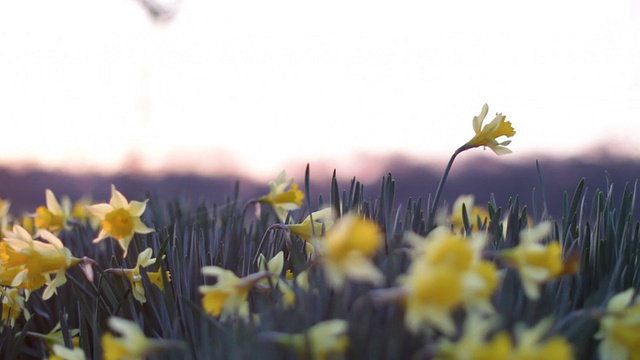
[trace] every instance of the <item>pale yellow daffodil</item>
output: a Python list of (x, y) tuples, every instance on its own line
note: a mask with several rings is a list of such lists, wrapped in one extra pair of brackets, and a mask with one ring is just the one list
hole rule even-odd
[(274, 342), (286, 348), (294, 350), (299, 358), (303, 359), (308, 358), (315, 360), (324, 360), (341, 358), (345, 353), (349, 345), (349, 338), (347, 334), (348, 328), (348, 321), (340, 319), (333, 319), (320, 322), (301, 333), (290, 334), (277, 332), (271, 332), (260, 334), (261, 339)]
[[(67, 269), (81, 262), (81, 260), (72, 257), (70, 251), (63, 244), (61, 240), (51, 233), (45, 230), (40, 230), (38, 234), (43, 241), (37, 241), (22, 227), (15, 225), (12, 232), (6, 232), (5, 237), (0, 244), (0, 280), (2, 285), (23, 288), (29, 291), (33, 291), (45, 284), (48, 284), (43, 294), (43, 299), (48, 299), (56, 292), (56, 288), (66, 283), (65, 273)], [(50, 277), (55, 274), (55, 279)]]
[(70, 215), (71, 205), (69, 198), (64, 196), (62, 199), (62, 205), (58, 202), (54, 194), (50, 189), (46, 189), (45, 193), (46, 197), (46, 206), (41, 206), (36, 209), (36, 213), (34, 219), (34, 224), (37, 229), (44, 229), (56, 234), (61, 230), (69, 228), (67, 221)]
[(110, 317), (108, 321), (109, 328), (122, 335), (121, 337), (116, 337), (109, 333), (102, 335), (101, 342), (104, 360), (141, 360), (167, 347), (176, 346), (176, 341), (160, 340), (146, 337), (140, 328), (135, 322), (116, 317)]
[(262, 271), (240, 278), (231, 271), (217, 266), (206, 266), (202, 268), (202, 273), (206, 276), (212, 276), (217, 278), (217, 283), (214, 285), (203, 285), (199, 287), (199, 292), (203, 295), (202, 302), (203, 309), (208, 313), (223, 320), (236, 316), (243, 319), (247, 319), (250, 317), (249, 304), (247, 298), (249, 292), (256, 283), (270, 276), (270, 272)]
[(488, 112), (488, 105), (484, 104), (480, 114), (473, 118), (473, 128), (476, 135), (464, 145), (466, 148), (470, 148), (482, 146), (488, 147), (499, 155), (511, 153), (511, 150), (506, 147), (511, 141), (509, 140), (498, 142), (497, 138), (504, 136), (509, 138), (515, 135), (515, 131), (509, 121), (505, 121), (506, 116), (499, 113), (497, 113), (494, 119), (483, 127), (483, 122)]
[(256, 200), (261, 203), (269, 204), (275, 211), (280, 221), (284, 222), (289, 211), (297, 209), (301, 207), (304, 198), (304, 194), (298, 187), (293, 178), (286, 180), (286, 172), (283, 170), (278, 176), (276, 180), (269, 183), (270, 189), (270, 193), (261, 197)]
[[(300, 224), (286, 224), (285, 226), (292, 232), (301, 238), (306, 241), (311, 241), (313, 237), (322, 237), (323, 228), (325, 232), (332, 227), (334, 222), (334, 218), (331, 208), (325, 208), (308, 215)], [(313, 228), (311, 222), (313, 217)]]
[(543, 222), (530, 229), (526, 229), (520, 232), (520, 242), (516, 247), (499, 252), (501, 257), (516, 268), (520, 275), (525, 293), (530, 299), (538, 299), (540, 296), (540, 285), (546, 282), (566, 274), (574, 273), (577, 269), (577, 259), (571, 259), (567, 263), (563, 262), (562, 250), (558, 241), (553, 241), (547, 244), (542, 244), (541, 241), (548, 236), (551, 230), (551, 223), (547, 222)]
[(124, 252), (123, 257), (126, 257), (127, 253), (128, 247), (135, 233), (145, 234), (155, 231), (141, 222), (140, 216), (144, 213), (148, 199), (142, 202), (136, 201), (129, 202), (112, 184), (111, 189), (111, 197), (109, 203), (105, 203), (87, 206), (87, 209), (93, 214), (100, 218), (102, 227), (98, 235), (92, 242), (97, 243), (106, 238), (111, 237), (116, 239)]
[(452, 317), (452, 312), (461, 307), (485, 314), (494, 313), (490, 300), (499, 283), (498, 269), (492, 262), (482, 259), (481, 254), (486, 242), (486, 236), (478, 232), (469, 238), (455, 233), (445, 227), (438, 227), (430, 232), (426, 239), (410, 232), (405, 235), (406, 239), (415, 248), (412, 263), (406, 276), (399, 278), (405, 307), (405, 326), (413, 333), (418, 333), (424, 330), (424, 325), (429, 325), (446, 334), (452, 334), (456, 331)]
[(617, 294), (610, 299), (606, 308), (606, 314), (600, 318), (600, 329), (596, 335), (596, 339), (601, 339), (598, 350), (601, 359), (619, 360), (636, 359), (640, 359), (640, 296), (638, 296), (636, 289), (631, 288)]
[(321, 250), (321, 263), (329, 283), (333, 288), (340, 289), (344, 286), (347, 279), (368, 282), (374, 284), (381, 284), (384, 280), (383, 274), (376, 268), (371, 259), (383, 244), (383, 236), (378, 225), (374, 222), (352, 214), (347, 214), (334, 224), (325, 234), (324, 238), (318, 240), (318, 246)]
[[(141, 303), (146, 303), (146, 298), (140, 269), (144, 267), (145, 268), (156, 263), (156, 258), (151, 258), (153, 251), (150, 247), (139, 253), (136, 265), (131, 269), (108, 269), (104, 271), (107, 272), (126, 276), (132, 284), (132, 292), (135, 299)], [(151, 283), (158, 287), (160, 290), (164, 290), (164, 285), (162, 273), (161, 271), (154, 271), (156, 272), (147, 271), (147, 275)], [(167, 279), (170, 281), (170, 272), (166, 270)]]

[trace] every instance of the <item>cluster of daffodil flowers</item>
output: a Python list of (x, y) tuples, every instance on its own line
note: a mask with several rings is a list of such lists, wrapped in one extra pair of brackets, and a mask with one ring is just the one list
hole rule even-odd
[[(62, 232), (70, 230), (75, 226), (87, 226), (92, 229), (100, 229), (93, 243), (98, 243), (107, 238), (112, 238), (117, 241), (126, 257), (129, 245), (136, 233), (143, 234), (151, 233), (153, 229), (143, 224), (140, 218), (145, 210), (147, 201), (129, 201), (112, 185), (110, 203), (93, 204), (85, 197), (72, 204), (67, 196), (59, 202), (51, 189), (45, 191), (45, 206), (39, 206), (34, 213), (16, 219), (9, 212), (10, 201), (4, 200), (0, 203), (0, 218), (2, 222), (0, 248), (0, 295), (2, 299), (2, 319), (4, 323), (13, 326), (21, 315), (31, 316), (24, 305), (33, 292), (46, 285), (41, 297), (46, 300), (54, 296), (58, 288), (67, 282), (67, 270), (76, 265), (82, 265), (86, 281), (93, 282), (93, 271), (91, 267), (96, 263), (91, 259), (74, 257), (58, 235)], [(131, 269), (122, 268), (108, 269), (103, 272), (125, 276), (131, 285), (133, 298), (141, 303), (146, 301), (140, 269), (156, 263), (156, 259), (152, 257), (152, 249), (148, 248), (139, 253), (135, 267)], [(108, 334), (103, 337), (104, 359), (141, 358), (135, 353), (146, 354), (148, 347), (126, 341), (121, 350), (116, 345), (121, 342)], [(68, 348), (52, 334), (57, 332), (55, 327), (49, 335), (29, 334), (43, 339), (47, 344), (51, 359), (84, 359), (85, 355), (76, 342), (73, 349)], [(170, 281), (170, 272), (148, 271), (147, 275), (151, 283), (163, 290), (166, 281)], [(110, 323), (114, 329), (137, 339), (142, 339), (125, 320), (114, 319)]]
[[(270, 259), (259, 245), (253, 262), (241, 271), (209, 263), (198, 264), (204, 283), (197, 283), (202, 314), (215, 318), (215, 325), (260, 324), (261, 314), (255, 303), (256, 297), (266, 294), (284, 309), (293, 310), (306, 304), (299, 298), (319, 293), (319, 289), (329, 289), (332, 297), (340, 297), (354, 288), (368, 289), (358, 301), (372, 300), (376, 306), (389, 307), (402, 315), (398, 323), (413, 337), (431, 339), (430, 354), (437, 359), (572, 359), (575, 352), (567, 338), (554, 330), (554, 319), (548, 316), (534, 324), (518, 323), (507, 329), (494, 305), (506, 271), (516, 273), (527, 301), (539, 302), (546, 284), (576, 273), (579, 265), (575, 256), (563, 253), (560, 243), (553, 239), (551, 222), (526, 223), (517, 235), (515, 244), (489, 250), (490, 241), (504, 242), (487, 231), (491, 219), (488, 211), (477, 205), (471, 195), (460, 196), (454, 203), (451, 212), (438, 208), (438, 202), (445, 182), (454, 160), (461, 152), (478, 147), (488, 147), (499, 155), (510, 153), (508, 146), (515, 130), (500, 112), (488, 124), (483, 125), (489, 106), (484, 105), (479, 115), (473, 118), (474, 136), (455, 151), (446, 168), (430, 206), (425, 234), (404, 232), (401, 243), (408, 260), (402, 274), (389, 278), (383, 270), (388, 254), (388, 240), (379, 223), (356, 209), (342, 214), (335, 208), (308, 209), (309, 215), (295, 223), (293, 214), (303, 206), (305, 195), (296, 183), (283, 172), (269, 186), (269, 193), (246, 204), (270, 205), (279, 221), (266, 231), (283, 231), (285, 240), (281, 249), (272, 249)], [(85, 197), (74, 204), (65, 196), (59, 201), (50, 189), (45, 190), (45, 204), (21, 219), (9, 215), (10, 201), (0, 201), (2, 240), (0, 244), (0, 288), (5, 326), (13, 326), (21, 316), (30, 317), (25, 305), (33, 293), (44, 287), (41, 297), (46, 300), (54, 297), (67, 280), (67, 271), (77, 265), (82, 266), (87, 281), (93, 283), (93, 260), (74, 256), (64, 244), (64, 235), (78, 225), (93, 229), (95, 247), (107, 251), (112, 249), (130, 264), (137, 252), (134, 267), (119, 266), (99, 271), (105, 276), (123, 279), (129, 286), (127, 294), (139, 307), (150, 306), (144, 284), (145, 276), (158, 292), (173, 288), (172, 273), (161, 268), (162, 254), (154, 258), (152, 247), (128, 251), (137, 234), (149, 234), (155, 230), (141, 221), (148, 201), (130, 201), (112, 185), (110, 202), (93, 204)], [(605, 310), (597, 314), (599, 323), (599, 353), (602, 359), (640, 359), (640, 298), (633, 288), (611, 297)], [(256, 339), (288, 349), (299, 358), (324, 359), (345, 357), (351, 344), (349, 323), (346, 319), (314, 317), (313, 323), (298, 332), (264, 331), (256, 334)], [(182, 346), (178, 342), (147, 337), (136, 322), (111, 315), (106, 322), (111, 332), (103, 330), (100, 340), (103, 359), (141, 359), (168, 348)], [(72, 346), (65, 346), (59, 325), (47, 333), (27, 332), (29, 336), (43, 340), (52, 359), (86, 359), (86, 353), (79, 348), (78, 329), (70, 329)], [(303, 264), (294, 270), (292, 256), (302, 252)], [(109, 238), (117, 241), (115, 247), (104, 240)]]

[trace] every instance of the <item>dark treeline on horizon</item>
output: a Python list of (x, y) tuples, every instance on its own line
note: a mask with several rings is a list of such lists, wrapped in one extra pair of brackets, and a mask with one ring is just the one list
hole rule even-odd
[[(176, 174), (165, 176), (121, 173), (114, 175), (72, 174), (34, 169), (17, 171), (6, 167), (0, 169), (0, 197), (12, 200), (11, 212), (15, 215), (32, 212), (39, 206), (45, 204), (45, 188), (51, 188), (58, 198), (67, 194), (73, 201), (86, 194), (99, 202), (108, 201), (110, 184), (114, 184), (129, 200), (156, 199), (162, 201), (182, 199), (195, 206), (203, 202), (220, 205), (233, 195), (236, 184), (239, 180), (239, 198), (242, 203), (269, 192), (268, 182), (260, 183), (244, 177), (222, 177)], [(455, 162), (444, 188), (441, 205), (451, 204), (460, 194), (473, 194), (476, 198), (476, 204), (486, 205), (492, 194), (500, 207), (506, 207), (510, 198), (519, 197), (520, 204), (531, 208), (534, 196), (540, 214), (542, 207), (543, 194), (535, 160), (515, 162), (501, 162), (499, 158), (493, 159), (484, 157), (478, 160)], [(585, 177), (586, 195), (585, 210), (588, 210), (596, 189), (607, 191), (607, 173), (613, 185), (614, 198), (619, 200), (625, 185), (633, 187), (640, 174), (640, 159), (607, 159), (584, 161), (573, 159), (562, 160), (539, 158), (545, 189), (545, 193), (549, 214), (557, 219), (562, 215), (563, 193), (567, 192), (570, 200), (580, 180)], [(431, 166), (393, 157), (383, 161), (388, 169), (369, 181), (362, 181), (365, 187), (365, 198), (373, 203), (379, 194), (382, 178), (390, 172), (395, 181), (395, 207), (406, 204), (408, 199), (422, 198), (425, 211), (427, 198), (434, 193), (444, 168)], [(313, 206), (317, 205), (319, 195), (328, 200), (331, 180), (327, 175), (316, 176), (311, 168), (311, 198)], [(350, 186), (349, 169), (338, 169), (340, 191), (348, 191)], [(295, 178), (300, 187), (304, 189), (304, 168), (294, 173), (287, 169)]]

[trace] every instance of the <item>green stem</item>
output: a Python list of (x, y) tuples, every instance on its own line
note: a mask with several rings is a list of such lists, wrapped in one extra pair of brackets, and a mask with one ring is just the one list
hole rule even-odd
[(469, 148), (466, 144), (456, 150), (452, 155), (446, 167), (436, 190), (433, 202), (431, 205), (427, 222), (427, 230), (430, 231), (434, 227), (435, 213), (437, 209), (438, 203), (441, 196), (444, 185), (452, 166), (454, 161), (458, 154)]

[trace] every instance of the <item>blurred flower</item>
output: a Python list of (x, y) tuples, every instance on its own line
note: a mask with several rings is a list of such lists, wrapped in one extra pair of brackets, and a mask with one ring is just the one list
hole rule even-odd
[(202, 303), (203, 309), (208, 313), (223, 320), (227, 319), (233, 316), (238, 316), (244, 319), (248, 319), (250, 314), (249, 309), (249, 304), (247, 298), (249, 292), (255, 284), (266, 277), (270, 276), (269, 272), (263, 271), (240, 278), (231, 271), (217, 266), (207, 266), (202, 268), (202, 271), (205, 276), (213, 276), (217, 278), (217, 283), (214, 285), (203, 285), (199, 287), (199, 292), (203, 294)]
[(487, 220), (489, 216), (487, 211), (478, 206), (474, 206), (474, 195), (460, 195), (453, 204), (452, 212), (449, 220), (456, 230), (464, 229), (463, 212), (463, 204), (466, 211), (466, 215), (472, 230), (474, 232), (479, 230), (478, 225), (478, 221), (482, 224)]
[[(324, 209), (314, 212), (308, 216), (299, 224), (290, 224), (284, 225), (292, 232), (301, 238), (306, 241), (310, 241), (314, 235), (318, 237), (322, 236), (323, 228), (326, 232), (333, 225), (334, 219), (331, 208), (324, 208)], [(313, 218), (313, 229), (311, 223), (311, 218)]]
[(103, 334), (101, 340), (104, 360), (133, 360), (142, 359), (168, 346), (172, 346), (175, 344), (165, 340), (158, 340), (146, 337), (139, 327), (135, 322), (116, 317), (110, 317), (108, 321), (109, 327), (116, 332), (121, 334), (123, 337), (116, 337), (109, 333)]
[[(276, 213), (281, 222), (284, 222), (287, 216), (288, 211), (297, 209), (302, 205), (302, 201), (304, 198), (304, 193), (298, 189), (298, 185), (293, 182), (293, 177), (286, 181), (286, 172), (283, 170), (275, 181), (270, 182), (270, 193), (259, 198), (257, 202), (270, 204)], [(292, 187), (288, 190), (286, 189), (290, 186)]]
[(49, 358), (49, 360), (85, 360), (86, 356), (84, 352), (81, 348), (77, 347), (70, 349), (62, 345), (58, 344), (54, 344), (51, 349), (52, 354)]
[(635, 360), (640, 359), (640, 298), (635, 289), (630, 288), (625, 291), (617, 294), (610, 299), (607, 305), (606, 314), (600, 318), (600, 329), (595, 338), (601, 339), (598, 349), (600, 359), (613, 360), (625, 360), (630, 359)]
[(490, 147), (495, 153), (499, 155), (511, 153), (511, 150), (506, 147), (511, 142), (510, 140), (499, 142), (496, 139), (502, 136), (505, 136), (509, 138), (515, 135), (515, 131), (509, 121), (505, 121), (506, 116), (499, 113), (497, 113), (494, 119), (489, 123), (482, 127), (483, 122), (488, 112), (488, 105), (484, 104), (480, 114), (473, 119), (473, 125), (475, 136), (464, 145), (466, 149), (482, 146)]
[(470, 313), (465, 320), (462, 335), (458, 340), (454, 342), (446, 338), (442, 338), (438, 344), (438, 349), (434, 360), (509, 360), (513, 346), (510, 336), (506, 331), (502, 331), (494, 335), (490, 338), (487, 337), (495, 324), (495, 319), (481, 316), (475, 313)]
[[(151, 258), (153, 250), (150, 247), (138, 254), (137, 262), (133, 269), (108, 269), (104, 271), (107, 272), (126, 276), (132, 284), (132, 292), (135, 299), (141, 303), (145, 303), (146, 301), (145, 293), (140, 270), (141, 267), (147, 267), (156, 263), (156, 258)], [(148, 271), (147, 275), (151, 283), (155, 284), (160, 290), (164, 290), (164, 285), (162, 273), (160, 270), (155, 272)], [(167, 280), (170, 280), (170, 272), (166, 271)]]
[(340, 358), (344, 355), (349, 345), (349, 339), (347, 334), (348, 328), (348, 321), (340, 319), (321, 321), (302, 333), (292, 334), (273, 332), (259, 334), (261, 339), (274, 342), (284, 347), (292, 349), (296, 352), (299, 358), (304, 359), (309, 357), (315, 360), (333, 359)]
[(325, 271), (328, 282), (332, 287), (340, 289), (344, 286), (346, 279), (364, 281), (376, 284), (383, 283), (384, 275), (376, 268), (371, 259), (382, 245), (382, 234), (378, 225), (374, 222), (352, 214), (347, 214), (338, 221), (325, 233), (325, 237), (319, 244), (322, 250), (322, 256), (321, 263)]
[[(56, 236), (45, 230), (39, 230), (39, 237), (47, 242), (35, 241), (29, 233), (22, 227), (15, 225), (12, 232), (7, 232), (4, 239), (0, 244), (0, 280), (2, 285), (23, 288), (29, 291), (33, 291), (45, 284), (48, 284), (43, 294), (43, 299), (48, 299), (56, 292), (56, 288), (66, 283), (65, 273), (67, 269), (81, 262), (81, 260), (72, 257), (70, 252)], [(51, 274), (55, 274), (55, 279), (51, 279)]]
[(456, 331), (451, 312), (463, 306), (479, 313), (494, 313), (490, 300), (499, 282), (498, 270), (494, 264), (481, 258), (486, 239), (484, 234), (478, 233), (468, 238), (454, 233), (445, 227), (438, 227), (430, 232), (426, 239), (412, 233), (406, 233), (407, 240), (415, 247), (412, 263), (406, 276), (399, 278), (403, 292), (403, 299), (406, 310), (405, 315), (405, 323), (410, 332), (417, 333), (423, 330), (423, 325), (428, 324), (449, 336)]
[(112, 237), (116, 239), (124, 252), (123, 257), (126, 257), (128, 247), (135, 233), (146, 234), (154, 231), (154, 229), (148, 227), (141, 222), (140, 216), (144, 213), (148, 199), (142, 202), (134, 201), (129, 202), (112, 184), (111, 189), (111, 196), (109, 204), (104, 203), (88, 206), (87, 209), (93, 214), (99, 217), (101, 221), (102, 228), (98, 236), (93, 242), (97, 243), (108, 237)]
[(525, 293), (530, 299), (538, 299), (540, 296), (540, 285), (548, 281), (559, 277), (565, 274), (575, 273), (577, 269), (576, 259), (563, 264), (562, 250), (558, 242), (554, 241), (544, 245), (540, 243), (544, 238), (548, 236), (551, 230), (551, 223), (547, 222), (543, 222), (532, 228), (524, 230), (520, 232), (520, 243), (516, 247), (504, 250), (500, 252), (500, 256), (506, 261), (517, 268), (521, 278)]
[(36, 209), (34, 220), (35, 227), (39, 229), (44, 229), (56, 234), (61, 230), (69, 228), (67, 222), (70, 212), (71, 204), (68, 197), (64, 197), (62, 200), (62, 205), (58, 202), (54, 194), (50, 189), (46, 189), (45, 193), (46, 197), (46, 206), (41, 206)]
[(71, 218), (77, 221), (81, 224), (89, 224), (92, 229), (97, 229), (101, 222), (100, 218), (94, 215), (88, 210), (88, 206), (92, 205), (92, 200), (87, 197), (82, 197), (74, 203), (70, 213), (70, 218)]
[(569, 360), (574, 358), (572, 345), (563, 337), (558, 335), (549, 337), (547, 336), (552, 324), (552, 318), (547, 318), (540, 321), (533, 327), (527, 329), (523, 324), (516, 324), (515, 331), (515, 335), (517, 346), (512, 350), (511, 358), (516, 359), (547, 360), (551, 359), (556, 360)]
[(2, 296), (2, 319), (3, 323), (9, 323), (9, 325), (13, 327), (15, 325), (15, 321), (19, 318), (25, 308), (24, 299), (19, 290), (15, 288), (5, 287), (0, 287), (0, 296)]

